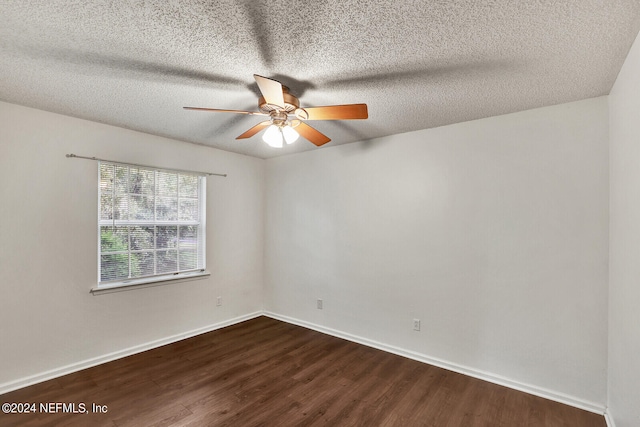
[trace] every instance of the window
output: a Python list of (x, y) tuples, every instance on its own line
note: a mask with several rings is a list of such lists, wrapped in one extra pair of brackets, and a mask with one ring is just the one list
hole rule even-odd
[(106, 162), (99, 162), (98, 288), (124, 286), (180, 278), (205, 269), (205, 193), (206, 181), (204, 176), (182, 172)]

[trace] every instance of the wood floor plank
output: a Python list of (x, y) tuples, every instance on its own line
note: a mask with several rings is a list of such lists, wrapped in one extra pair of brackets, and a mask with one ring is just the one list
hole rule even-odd
[(248, 321), (8, 393), (2, 396), (1, 402), (56, 402), (106, 405), (107, 413), (68, 413), (0, 414), (0, 426), (185, 426), (361, 426), (508, 427), (521, 426), (606, 427), (602, 416), (337, 338), (265, 317)]

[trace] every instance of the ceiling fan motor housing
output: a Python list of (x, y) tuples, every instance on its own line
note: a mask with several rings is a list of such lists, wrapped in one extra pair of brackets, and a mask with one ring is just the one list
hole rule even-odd
[[(283, 92), (284, 104), (284, 112), (288, 114), (294, 111), (299, 108), (299, 102), (298, 98), (293, 95), (289, 93), (289, 88), (285, 86), (282, 86)], [(261, 112), (269, 114), (273, 111), (278, 110), (283, 110), (282, 106), (273, 105), (266, 102), (265, 97), (260, 97), (258, 101), (258, 105)]]

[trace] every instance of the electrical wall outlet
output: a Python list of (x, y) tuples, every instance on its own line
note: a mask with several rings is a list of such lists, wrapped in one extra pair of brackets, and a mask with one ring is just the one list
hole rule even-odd
[(221, 306), (222, 304), (222, 298), (223, 297), (219, 296), (217, 298), (216, 304), (217, 306)]
[(419, 319), (413, 319), (413, 330), (416, 331), (420, 331), (421, 323)]
[(317, 309), (318, 309), (322, 310), (323, 308), (323, 300), (321, 299), (317, 299)]

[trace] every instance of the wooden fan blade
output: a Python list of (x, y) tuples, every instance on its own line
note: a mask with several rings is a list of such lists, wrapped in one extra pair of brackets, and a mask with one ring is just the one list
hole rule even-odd
[(323, 145), (332, 140), (317, 130), (303, 122), (300, 123), (295, 129), (299, 134), (317, 146)]
[(218, 109), (207, 108), (195, 107), (183, 107), (184, 109), (189, 110), (207, 111), (216, 112), (235, 113), (239, 114), (254, 115), (259, 115), (266, 116), (267, 114), (259, 112), (252, 112), (240, 110)]
[(262, 130), (270, 125), (271, 125), (271, 121), (265, 121), (259, 123), (248, 130), (236, 138), (237, 139), (244, 139), (249, 138), (256, 134)]
[(308, 114), (308, 120), (336, 120), (359, 119), (368, 119), (368, 110), (366, 104), (349, 104), (347, 105), (321, 106), (322, 107), (309, 107), (304, 109)]
[(264, 97), (266, 102), (269, 104), (278, 106), (284, 109), (285, 105), (282, 84), (274, 80), (257, 75), (254, 74), (254, 77), (262, 94)]

